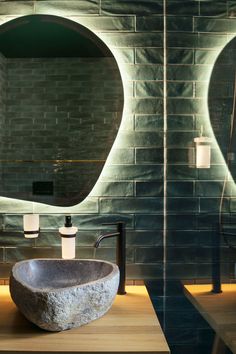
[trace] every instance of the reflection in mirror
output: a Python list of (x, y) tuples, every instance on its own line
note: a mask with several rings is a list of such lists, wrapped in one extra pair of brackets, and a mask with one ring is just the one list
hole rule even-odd
[(208, 100), (210, 119), (213, 131), (228, 167), (235, 180), (236, 174), (236, 97), (236, 37), (227, 44), (218, 57), (214, 66), (211, 77), (209, 87)]
[(0, 160), (1, 165), (0, 184), (0, 195), (8, 197), (60, 206), (72, 206), (82, 201), (89, 193), (97, 181), (116, 136), (121, 119), (123, 106), (123, 89), (120, 73), (116, 62), (110, 51), (100, 39), (84, 27), (68, 20), (53, 16), (35, 15), (22, 17), (0, 26), (0, 113), (1, 137)]
[[(219, 192), (220, 199), (219, 200), (219, 228), (220, 234), (224, 236), (224, 241), (231, 249), (236, 247), (236, 226), (233, 218), (228, 218), (229, 205), (229, 197), (233, 196), (235, 192), (236, 170), (236, 38), (235, 38), (229, 42), (221, 52), (217, 59), (212, 72), (209, 88), (209, 94), (208, 98), (210, 119), (213, 130), (221, 151), (224, 157), (227, 167), (224, 180), (222, 184), (222, 188)], [(232, 181), (228, 172), (230, 172), (234, 181)]]

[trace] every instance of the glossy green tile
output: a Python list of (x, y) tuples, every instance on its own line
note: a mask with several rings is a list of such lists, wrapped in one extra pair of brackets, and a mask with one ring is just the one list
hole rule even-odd
[(152, 16), (148, 15), (150, 16), (138, 16), (136, 19), (136, 30), (139, 31), (163, 31), (163, 16)]
[(92, 191), (92, 195), (95, 196), (110, 196), (119, 197), (123, 196), (124, 197), (129, 196), (133, 196), (134, 194), (134, 187), (133, 182), (98, 182)]
[(16, 247), (18, 248), (12, 247), (6, 247), (5, 251), (6, 253), (6, 261), (7, 263), (11, 263), (27, 259), (36, 258), (60, 258), (61, 256), (61, 251), (60, 247), (44, 247), (46, 248), (40, 247), (29, 248), (21, 247)]
[[(179, 156), (181, 155), (181, 151), (183, 156), (183, 160), (186, 158), (187, 154), (188, 147), (191, 147), (193, 142), (193, 140), (196, 135), (194, 131), (171, 131), (167, 133), (167, 146), (169, 149), (174, 148), (176, 148), (180, 150), (177, 151), (177, 155), (179, 152)], [(174, 151), (170, 151), (170, 154), (174, 154), (175, 153)], [(179, 149), (182, 148), (183, 148), (183, 152), (182, 150)], [(185, 162), (188, 163), (188, 161)]]
[(196, 218), (194, 214), (184, 214), (178, 213), (175, 215), (168, 215), (167, 218), (167, 229), (170, 230), (182, 230), (193, 229), (193, 231), (196, 227)]
[[(112, 262), (116, 263), (116, 247), (112, 248), (109, 248), (100, 246), (96, 251), (96, 255), (95, 258), (100, 259), (106, 260)], [(126, 250), (126, 260), (127, 264), (134, 263), (134, 251), (132, 247), (127, 247)], [(90, 258), (93, 256), (88, 257), (84, 256), (83, 253), (83, 249), (82, 252), (83, 258)], [(93, 253), (93, 249), (91, 249), (91, 254)], [(78, 247), (78, 252), (80, 252), (79, 248)]]
[(139, 164), (146, 164), (155, 163), (162, 164), (163, 162), (163, 149), (157, 148), (144, 148), (146, 149), (140, 148), (136, 148), (136, 163)]
[(167, 182), (167, 196), (170, 197), (181, 197), (192, 196), (194, 195), (195, 183), (196, 182), (188, 181), (175, 181), (171, 182)]
[(210, 75), (210, 71), (211, 67), (208, 65), (201, 66), (199, 65), (170, 65), (167, 69), (168, 80), (179, 81), (205, 81)]
[(167, 168), (167, 179), (170, 180), (195, 180), (197, 177), (197, 172), (196, 168), (191, 168), (187, 165), (168, 165)]
[[(196, 186), (196, 195), (202, 197), (220, 197), (222, 194), (223, 186), (223, 182), (221, 181), (196, 181), (195, 188)], [(224, 195), (226, 196), (230, 196), (231, 192), (231, 184), (228, 182), (225, 189)]]
[(226, 44), (228, 40), (227, 35), (228, 34), (216, 34), (200, 33), (198, 39), (198, 48), (211, 48), (220, 47), (220, 48)]
[(186, 230), (177, 231), (179, 230), (169, 230), (168, 233), (167, 241), (167, 245), (168, 247), (173, 246), (181, 246), (183, 247), (190, 246), (192, 247), (197, 245), (198, 243), (199, 231), (190, 230), (184, 231)]
[(134, 226), (134, 218), (132, 214), (131, 214), (112, 213), (114, 214), (110, 214), (86, 215), (73, 215), (73, 224), (77, 226), (78, 226), (79, 229), (84, 230), (102, 230), (107, 229), (107, 226), (102, 226), (102, 224), (115, 222), (122, 221), (126, 223), (126, 227), (129, 228)]
[(3, 215), (3, 217), (2, 224), (4, 225), (4, 229), (7, 230), (14, 230), (21, 231), (23, 228), (23, 216), (21, 215)]
[(190, 198), (182, 197), (176, 198), (171, 197), (167, 198), (167, 209), (169, 213), (173, 212), (177, 213), (180, 212), (193, 213), (199, 211), (199, 202), (198, 198)]
[(177, 131), (185, 131), (185, 130), (189, 131), (194, 130), (194, 122), (195, 124), (194, 116), (192, 115), (168, 115), (167, 120), (168, 131), (172, 131), (170, 130)]
[(163, 120), (162, 115), (136, 115), (135, 118), (135, 130), (138, 131), (149, 131), (158, 130), (158, 131), (163, 129)]
[[(148, 133), (141, 131), (133, 132), (129, 132), (123, 131), (120, 135), (120, 142), (121, 146), (126, 147), (162, 147), (163, 143), (163, 137), (162, 133), (158, 131), (148, 132)], [(113, 159), (109, 160), (109, 163), (113, 163)], [(117, 142), (117, 146), (119, 146), (118, 144)], [(119, 162), (122, 163), (122, 161)], [(125, 160), (124, 163), (125, 165)]]
[(172, 48), (168, 48), (167, 56), (167, 60), (169, 64), (193, 64), (194, 60), (194, 53), (193, 49), (189, 48), (190, 49), (184, 49), (180, 48), (178, 49)]
[(221, 1), (217, 0), (215, 1), (200, 1), (200, 16), (226, 16), (227, 14), (227, 2), (222, 0)]
[(169, 149), (167, 150), (167, 154), (168, 164), (187, 164), (189, 160), (189, 150), (184, 148), (180, 149), (179, 148), (175, 148), (173, 149)]
[(102, 0), (101, 3), (101, 7), (102, 13), (109, 14), (133, 14), (137, 15), (150, 14), (162, 14), (163, 12), (163, 1), (161, 0), (151, 0), (141, 1), (141, 2), (137, 0), (112, 0), (114, 1), (106, 0)]
[(138, 97), (163, 97), (163, 83), (161, 82), (143, 81), (137, 81), (135, 85), (135, 96)]
[(228, 15), (233, 18), (236, 17), (236, 5), (234, 1), (229, 1), (227, 2), (228, 8)]
[(119, 129), (121, 130), (132, 131), (134, 130), (134, 118), (135, 118), (134, 114), (128, 114), (128, 112), (123, 112), (123, 116), (121, 124)]
[(74, 17), (70, 17), (73, 21), (77, 22), (87, 27), (92, 30), (105, 31), (133, 31), (134, 29), (134, 16), (101, 16), (93, 16), (95, 17), (89, 16), (78, 16)]
[(235, 213), (236, 211), (236, 199), (234, 198), (233, 197), (230, 201), (230, 212)]
[[(55, 247), (53, 246), (61, 247), (61, 238), (59, 232), (59, 230), (53, 230), (49, 231), (41, 231), (38, 238), (32, 241), (36, 242), (35, 243), (35, 246), (39, 247)], [(28, 241), (27, 238), (26, 240)]]
[(135, 262), (138, 263), (158, 263), (162, 262), (163, 258), (163, 247), (154, 247), (150, 248), (146, 247), (138, 247), (137, 249), (136, 247), (135, 258)]
[[(216, 213), (220, 211), (221, 199), (222, 198), (200, 198), (200, 212), (204, 213), (205, 212), (209, 212), (213, 213), (216, 212)], [(229, 212), (230, 210), (230, 208), (229, 199), (224, 198), (222, 205), (222, 212)]]
[(163, 217), (162, 215), (154, 214), (142, 214), (135, 216), (135, 226), (137, 229), (154, 230), (162, 230), (163, 226)]
[(131, 264), (127, 266), (127, 278), (130, 279), (141, 279), (139, 280), (148, 279), (160, 279), (163, 275), (163, 266), (161, 262), (159, 263), (154, 265), (150, 264)]
[(127, 245), (138, 246), (162, 246), (163, 242), (163, 235), (162, 231), (152, 231), (148, 230), (142, 231), (133, 231), (128, 230), (126, 234), (127, 239), (126, 240)]
[(145, 165), (145, 169), (143, 165), (108, 165), (102, 174), (101, 179), (103, 182), (106, 181), (120, 181), (125, 180), (123, 181), (132, 180), (149, 180), (158, 179), (162, 178), (163, 174), (163, 166), (161, 165)]
[(163, 78), (163, 66), (161, 65), (142, 65), (139, 64), (135, 65), (125, 65), (127, 77), (130, 80), (162, 80)]
[(171, 31), (176, 32), (174, 31), (181, 32), (192, 32), (193, 30), (193, 18), (190, 16), (167, 16), (167, 31)]
[(168, 47), (171, 48), (189, 48), (190, 50), (193, 48), (197, 48), (198, 46), (198, 37), (197, 33), (176, 32), (168, 32), (167, 35)]
[(12, 231), (13, 232), (7, 231), (0, 231), (0, 247), (28, 247), (30, 248), (35, 246), (35, 240), (30, 239), (26, 239), (23, 234), (23, 229), (22, 232), (18, 232)]
[(115, 199), (104, 198), (100, 199), (100, 211), (103, 213), (118, 213), (116, 212), (124, 213), (128, 213), (141, 214), (150, 212), (151, 213), (162, 213), (163, 203), (163, 198), (130, 198), (122, 199), (124, 198), (118, 199), (119, 198)]
[(189, 0), (190, 1), (184, 1), (186, 2), (179, 4), (181, 3), (177, 0), (168, 0), (167, 7), (167, 13), (168, 15), (183, 16), (197, 16), (199, 11), (198, 6), (198, 2)]
[(109, 45), (113, 47), (159, 47), (163, 40), (163, 36), (162, 33), (154, 33), (150, 32), (146, 33), (147, 32), (139, 33), (127, 33), (123, 32), (122, 35), (115, 33), (101, 33), (100, 35), (107, 45)]
[[(130, 148), (125, 149), (120, 148), (122, 149), (112, 149), (112, 150), (109, 155), (108, 159), (109, 163), (116, 164), (130, 164), (134, 163), (134, 149)], [(132, 137), (132, 132), (130, 135), (128, 133), (129, 137), (131, 135)]]
[(218, 19), (206, 18), (200, 17), (195, 19), (195, 31), (202, 32), (230, 32), (231, 28), (231, 27), (230, 23), (233, 22), (229, 19), (222, 19), (216, 18)]
[(211, 168), (207, 169), (199, 169), (198, 174), (199, 181), (200, 180), (224, 180), (225, 178), (225, 168), (222, 166), (216, 166), (212, 165)]
[(175, 247), (171, 247), (168, 249), (167, 256), (167, 261), (170, 263), (180, 263), (185, 264), (194, 263), (197, 261), (196, 252), (196, 248), (194, 249), (191, 247), (178, 247), (178, 252), (176, 252), (176, 248)]
[(195, 85), (195, 97), (207, 97), (208, 93), (209, 86), (208, 83), (202, 82), (196, 82)]
[(205, 231), (204, 230), (200, 230), (198, 231), (197, 232), (197, 240), (199, 245), (202, 246), (212, 246), (212, 232), (209, 232), (209, 230)]
[(130, 63), (130, 64), (134, 63), (135, 58), (134, 49), (132, 48), (116, 48), (118, 49), (114, 49), (113, 51), (115, 58), (118, 58), (119, 63)]
[[(161, 48), (136, 48), (135, 53), (136, 53), (135, 58), (135, 63), (140, 64), (162, 64), (163, 62), (163, 49)], [(162, 46), (161, 42), (160, 45), (161, 46)]]
[(154, 114), (159, 113), (157, 114), (162, 114), (163, 108), (163, 99), (161, 98), (137, 98), (133, 99), (130, 99), (129, 102), (131, 112), (135, 114)]
[(163, 195), (163, 181), (159, 181), (161, 182), (136, 182), (136, 189), (135, 187), (137, 197), (162, 197)]
[(170, 97), (193, 97), (194, 91), (194, 87), (192, 82), (177, 83), (175, 82), (168, 82), (167, 85), (167, 95)]
[(196, 216), (197, 228), (197, 229), (202, 230), (200, 229), (206, 230), (210, 230), (211, 232), (213, 228), (218, 226), (219, 224), (219, 214), (217, 211), (214, 215), (214, 212), (210, 213), (202, 213)]
[(203, 114), (207, 113), (208, 109), (206, 100), (205, 99), (197, 98), (192, 99), (184, 98), (178, 98), (180, 99), (173, 98), (169, 98), (168, 103), (168, 110), (170, 114)]
[(99, 14), (99, 1), (97, 0), (89, 0), (75, 1), (71, 0), (69, 1), (59, 1), (55, 0), (53, 1), (37, 1), (35, 4), (34, 12), (37, 13), (41, 14), (45, 14), (62, 15), (62, 16), (69, 15), (79, 15), (84, 13), (87, 14)]

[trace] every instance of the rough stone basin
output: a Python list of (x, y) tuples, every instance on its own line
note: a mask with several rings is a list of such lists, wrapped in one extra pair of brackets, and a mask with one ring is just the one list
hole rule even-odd
[(95, 260), (82, 260), (44, 259), (33, 259), (16, 263), (12, 269), (10, 280), (10, 290), (11, 296), (18, 308), (27, 319), (43, 329), (50, 331), (61, 331), (86, 324), (102, 316), (108, 311), (112, 304), (116, 295), (119, 281), (119, 270), (116, 265), (105, 261)]

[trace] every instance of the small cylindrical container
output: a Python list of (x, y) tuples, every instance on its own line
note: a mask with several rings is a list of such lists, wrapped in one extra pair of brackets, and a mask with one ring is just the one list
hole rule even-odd
[(61, 240), (62, 254), (62, 258), (65, 259), (74, 259), (75, 257), (75, 236), (69, 238), (61, 235)]
[(37, 214), (26, 214), (24, 215), (23, 216), (23, 226), (24, 234), (25, 238), (37, 238), (39, 234), (39, 215)]
[(59, 232), (61, 237), (62, 257), (64, 259), (74, 259), (75, 257), (75, 246), (76, 234), (78, 230), (78, 228), (72, 226), (71, 217), (72, 216), (66, 216), (65, 218), (65, 222), (64, 227), (59, 228)]
[(198, 137), (194, 139), (194, 140), (196, 144), (196, 168), (210, 168), (211, 164), (211, 147), (210, 142), (211, 144), (211, 139), (207, 137)]

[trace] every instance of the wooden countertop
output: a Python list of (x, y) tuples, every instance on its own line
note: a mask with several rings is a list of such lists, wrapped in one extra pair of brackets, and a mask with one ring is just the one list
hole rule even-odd
[(205, 319), (215, 331), (216, 333), (224, 342), (231, 350), (234, 353), (236, 353), (236, 284), (222, 284), (222, 293), (216, 294), (211, 293), (212, 285), (206, 284), (208, 285), (184, 285), (185, 293), (187, 297), (195, 307), (202, 315)]
[(101, 318), (84, 326), (61, 332), (46, 332), (35, 326), (26, 320), (18, 311), (11, 299), (8, 286), (0, 286), (0, 353), (40, 353), (85, 353), (106, 352), (113, 353), (117, 352), (126, 353), (132, 352), (139, 353), (155, 353), (164, 354), (171, 353), (153, 308), (146, 289), (144, 286), (126, 286), (127, 293), (125, 296), (117, 295), (114, 303), (108, 313)]

